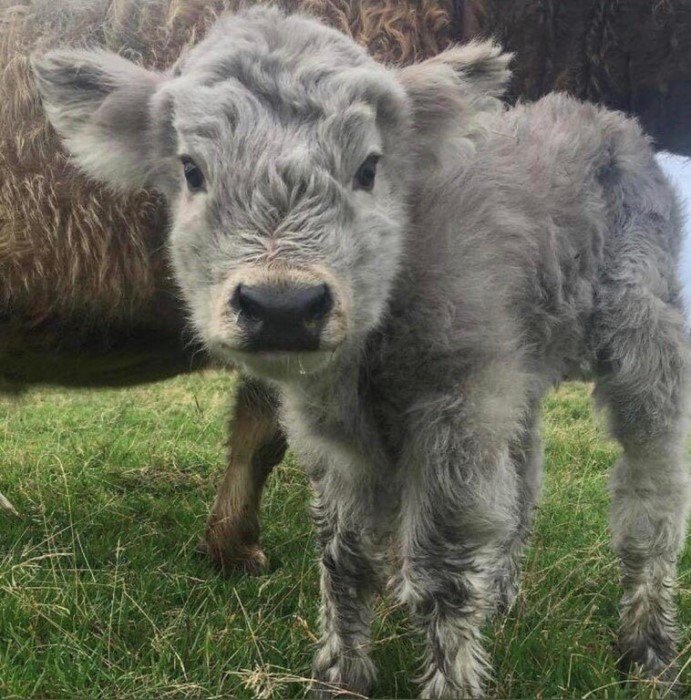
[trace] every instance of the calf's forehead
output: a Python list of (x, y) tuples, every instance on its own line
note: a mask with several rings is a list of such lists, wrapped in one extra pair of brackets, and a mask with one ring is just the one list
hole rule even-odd
[[(342, 84), (330, 86), (323, 83), (311, 92), (311, 105), (307, 97), (296, 104), (283, 100), (279, 92), (271, 99), (261, 99), (230, 78), (214, 86), (199, 86), (188, 80), (181, 81), (171, 92), (172, 124), (178, 136), (178, 149), (192, 155), (215, 154), (220, 157), (229, 156), (242, 159), (244, 155), (252, 156), (253, 149), (269, 149), (286, 154), (293, 152), (311, 153), (319, 159), (319, 154), (329, 150), (337, 153), (339, 161), (362, 155), (362, 151), (380, 148), (380, 136), (377, 126), (377, 110), (366, 94), (358, 94), (357, 88)], [(319, 164), (329, 168), (332, 164), (326, 161)]]
[(319, 141), (340, 140), (347, 148), (359, 134), (366, 139), (384, 94), (397, 92), (398, 86), (392, 75), (368, 56), (366, 52), (345, 36), (306, 18), (281, 15), (278, 11), (263, 10), (244, 16), (226, 18), (177, 68), (177, 78), (168, 86), (167, 97), (173, 125), (186, 142), (201, 144), (206, 138), (223, 145), (234, 135), (237, 146), (250, 133), (269, 144), (289, 133), (291, 138), (303, 136), (315, 146)]
[(264, 73), (264, 79), (276, 72), (287, 72), (297, 75), (306, 70), (324, 71), (373, 63), (367, 52), (346, 36), (312, 19), (298, 15), (285, 15), (277, 9), (257, 7), (252, 10), (224, 17), (217, 22), (204, 40), (177, 64), (175, 74), (193, 75), (201, 82), (213, 82), (232, 74), (247, 84), (262, 82), (257, 71)]

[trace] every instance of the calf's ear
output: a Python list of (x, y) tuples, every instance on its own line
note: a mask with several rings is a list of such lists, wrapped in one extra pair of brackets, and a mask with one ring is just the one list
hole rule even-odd
[(41, 56), (32, 56), (32, 67), (46, 113), (76, 163), (85, 173), (118, 189), (130, 190), (153, 185), (157, 162), (152, 115), (152, 97), (163, 80), (163, 75), (146, 70), (115, 54), (100, 50), (57, 50)]
[(412, 104), (414, 126), (419, 137), (437, 139), (451, 129), (460, 129), (471, 137), (483, 113), (501, 110), (501, 98), (511, 77), (509, 65), (513, 55), (504, 52), (499, 45), (491, 41), (472, 41), (465, 45), (453, 47), (432, 58), (400, 70), (399, 78)]

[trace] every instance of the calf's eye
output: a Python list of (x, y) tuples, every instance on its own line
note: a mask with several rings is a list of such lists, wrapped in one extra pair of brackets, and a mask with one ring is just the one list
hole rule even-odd
[(380, 156), (376, 154), (370, 154), (365, 160), (358, 169), (355, 175), (353, 183), (353, 189), (371, 192), (374, 186), (377, 166)]
[(205, 190), (205, 181), (204, 176), (201, 170), (194, 162), (191, 158), (184, 156), (181, 159), (184, 175), (190, 192), (194, 193)]

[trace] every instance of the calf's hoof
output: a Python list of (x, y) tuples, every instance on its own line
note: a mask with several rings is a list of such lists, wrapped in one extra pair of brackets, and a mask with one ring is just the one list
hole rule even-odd
[(679, 669), (674, 659), (674, 655), (666, 654), (662, 657), (650, 648), (645, 649), (639, 648), (638, 649), (624, 653), (619, 662), (619, 669), (623, 677), (634, 683), (642, 681), (655, 687), (657, 692), (655, 696), (671, 698), (680, 697), (688, 697), (689, 688), (684, 688), (679, 678)]
[[(661, 695), (673, 697), (680, 687), (677, 649), (679, 642), (678, 630), (675, 621), (675, 611), (671, 601), (659, 596), (653, 599), (643, 599), (644, 606), (640, 601), (642, 596), (634, 600), (638, 605), (627, 605), (622, 608), (622, 625), (619, 632), (620, 670), (634, 680), (639, 679), (651, 682), (658, 687)], [(668, 593), (670, 587), (662, 589)]]
[(212, 518), (207, 527), (204, 540), (199, 543), (199, 550), (207, 556), (213, 565), (222, 575), (227, 576), (237, 573), (243, 573), (255, 576), (265, 574), (269, 568), (269, 563), (267, 557), (260, 546), (257, 538), (248, 538), (247, 532), (226, 522), (222, 522)]
[(355, 653), (346, 655), (331, 652), (327, 647), (322, 647), (314, 660), (312, 683), (310, 690), (310, 697), (320, 700), (329, 700), (333, 698), (366, 698), (370, 695), (376, 674), (374, 666), (370, 658), (365, 654)]
[(484, 687), (481, 682), (474, 680), (467, 682), (456, 682), (451, 680), (447, 675), (440, 671), (437, 671), (427, 678), (421, 690), (420, 697), (426, 700), (481, 700), (487, 697)]

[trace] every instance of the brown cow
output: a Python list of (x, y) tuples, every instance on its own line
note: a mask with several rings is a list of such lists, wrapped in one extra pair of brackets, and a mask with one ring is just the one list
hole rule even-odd
[[(203, 367), (208, 361), (185, 329), (185, 313), (170, 278), (165, 247), (166, 218), (158, 198), (144, 191), (132, 196), (109, 191), (83, 177), (71, 166), (52, 129), (48, 126), (30, 73), (28, 56), (58, 45), (98, 45), (152, 68), (168, 68), (187, 46), (198, 41), (220, 10), (237, 8), (239, 1), (171, 0), (91, 0), (87, 2), (35, 0), (16, 5), (13, 0), (0, 0), (0, 181), (0, 383), (6, 392), (39, 383), (72, 386), (121, 386), (162, 379)], [(272, 395), (257, 382), (240, 381), (232, 420), (229, 465), (218, 492), (205, 537), (210, 557), (222, 570), (239, 567), (255, 573), (264, 569), (267, 561), (259, 546), (258, 504), (264, 479), (285, 453), (285, 441), (277, 426)], [(279, 5), (312, 13), (355, 37), (381, 60), (406, 63), (438, 52), (449, 44), (455, 31), (452, 3), (434, 0), (375, 0), (365, 3), (336, 0), (285, 0)]]

